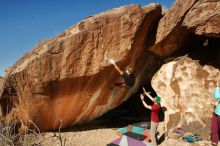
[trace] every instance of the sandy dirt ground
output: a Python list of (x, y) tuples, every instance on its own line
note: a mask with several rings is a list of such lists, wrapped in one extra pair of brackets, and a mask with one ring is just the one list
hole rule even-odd
[[(65, 146), (77, 146), (105, 146), (110, 143), (118, 137), (116, 134), (116, 130), (127, 125), (129, 125), (121, 119), (120, 120), (120, 124), (116, 121), (117, 122), (109, 121), (112, 123), (106, 122), (102, 123), (104, 122), (97, 121), (99, 122), (93, 122), (90, 124), (82, 126), (77, 126), (70, 129), (67, 129), (62, 132), (50, 132), (42, 133), (40, 137), (38, 139), (38, 143), (39, 143), (44, 146)], [(161, 138), (164, 133), (163, 126), (164, 122), (161, 122), (159, 127), (158, 128), (159, 133), (158, 138), (161, 139), (160, 142), (159, 146), (211, 146), (211, 142), (206, 140), (193, 143), (188, 143), (181, 140), (177, 140), (171, 139), (164, 140)]]
[[(63, 146), (65, 141), (65, 146), (105, 146), (112, 141), (117, 138), (116, 131), (117, 130), (111, 129), (97, 129), (95, 130), (84, 131), (72, 132), (67, 132), (61, 133), (62, 141)], [(61, 141), (59, 138), (58, 133), (53, 133), (49, 132), (51, 133), (44, 133), (39, 140), (40, 144), (44, 146), (61, 146)], [(192, 143), (188, 143), (180, 140), (168, 139), (161, 143), (159, 146), (211, 146), (211, 145), (210, 141), (203, 141)]]
[[(82, 125), (77, 125), (71, 128), (64, 129), (60, 132), (56, 131), (52, 132), (45, 132), (32, 137), (34, 139), (30, 139), (36, 144), (39, 144), (39, 146), (105, 146), (113, 141), (118, 137), (116, 134), (117, 129), (121, 128), (133, 123), (144, 122), (149, 121), (149, 119), (143, 119), (143, 117), (142, 116), (138, 117), (136, 113), (132, 115), (130, 111), (129, 114), (127, 114), (121, 115), (117, 117), (113, 117), (109, 118), (110, 117), (97, 119), (89, 123)], [(194, 143), (188, 143), (181, 140), (177, 140), (171, 139), (164, 140), (164, 122), (160, 122), (158, 129), (159, 133), (158, 137), (159, 141), (159, 146), (211, 146), (211, 142), (206, 140), (205, 141), (201, 141)]]
[[(136, 117), (136, 118), (131, 117), (126, 117), (114, 118), (110, 120), (95, 120), (92, 122), (88, 124), (82, 125), (78, 125), (71, 128), (61, 130), (61, 132), (56, 131), (52, 132), (44, 132), (40, 134), (30, 134), (27, 139), (28, 139), (28, 145), (45, 146), (105, 146), (113, 141), (118, 137), (116, 134), (117, 129), (121, 128), (133, 123), (142, 122), (146, 121)], [(158, 129), (159, 133), (158, 137), (160, 142), (158, 146), (211, 146), (211, 142), (206, 140), (197, 142), (195, 143), (188, 143), (181, 140), (179, 140), (169, 139), (165, 140), (162, 138), (164, 133), (164, 124), (162, 121), (159, 125)]]
[(59, 134), (57, 133), (44, 133), (40, 139), (39, 140), (43, 146), (61, 146), (61, 142), (62, 140), (62, 144), (68, 146), (105, 146), (112, 141), (117, 138), (115, 131), (116, 130), (108, 129), (98, 129), (94, 130), (85, 131), (71, 132), (67, 132), (61, 133), (61, 139), (59, 138)]

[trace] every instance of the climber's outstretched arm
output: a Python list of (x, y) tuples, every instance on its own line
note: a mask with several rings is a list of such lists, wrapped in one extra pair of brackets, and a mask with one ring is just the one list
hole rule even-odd
[(144, 101), (144, 97), (141, 93), (140, 97), (145, 108), (152, 110), (152, 106), (151, 106), (145, 103), (147, 102)]
[(115, 64), (113, 64), (116, 70), (118, 71), (120, 75), (123, 75), (123, 71)]
[(155, 99), (149, 94), (151, 92), (146, 92), (145, 88), (143, 87), (144, 94), (149, 98), (150, 98), (150, 100), (154, 102)]
[(110, 59), (109, 62), (114, 65), (115, 69), (119, 72), (120, 75), (123, 75), (123, 71), (118, 67), (113, 59)]

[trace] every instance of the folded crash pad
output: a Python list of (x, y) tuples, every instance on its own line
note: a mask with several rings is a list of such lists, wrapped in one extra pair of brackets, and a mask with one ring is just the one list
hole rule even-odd
[[(147, 142), (138, 140), (127, 136), (125, 135), (123, 135), (123, 136), (115, 140), (111, 143), (106, 146), (118, 146), (116, 145), (123, 146), (151, 146), (151, 144)], [(113, 144), (115, 145), (110, 145)]]

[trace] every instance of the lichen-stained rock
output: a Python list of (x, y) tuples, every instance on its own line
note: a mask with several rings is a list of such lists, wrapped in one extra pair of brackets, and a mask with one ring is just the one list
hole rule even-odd
[[(63, 33), (51, 39), (43, 41), (34, 48), (31, 52), (26, 54), (14, 65), (8, 70), (6, 82), (1, 99), (1, 105), (3, 112), (6, 121), (10, 122), (15, 118), (19, 121), (22, 126), (27, 126), (33, 128), (35, 124), (41, 131), (52, 129), (57, 129), (61, 126), (68, 127), (74, 124), (88, 122), (119, 105), (138, 89), (143, 73), (142, 71), (146, 64), (144, 60), (152, 58), (151, 62), (157, 62), (156, 58), (148, 56), (144, 58), (140, 58), (145, 52), (143, 45), (149, 35), (151, 29), (161, 16), (161, 7), (157, 4), (152, 4), (143, 8), (138, 5), (133, 5), (116, 8), (94, 16), (89, 17), (68, 29)], [(114, 67), (108, 63), (108, 58), (113, 58), (122, 69), (129, 65), (134, 65), (137, 72), (137, 81), (134, 87), (129, 89), (123, 88), (117, 88), (111, 89), (112, 85), (121, 79)]]
[(172, 128), (180, 126), (187, 130), (190, 130), (191, 132), (200, 134), (204, 136), (208, 136), (209, 135), (211, 119), (214, 110), (214, 106), (217, 102), (213, 97), (213, 92), (215, 85), (215, 81), (220, 78), (220, 71), (212, 66), (202, 66), (196, 61), (184, 56), (175, 61), (173, 61), (163, 65), (160, 69), (155, 75), (152, 80), (152, 85), (157, 94), (162, 97), (162, 106), (164, 106), (168, 109), (165, 113), (165, 120), (166, 130), (170, 130)]
[(195, 3), (195, 4), (186, 15), (185, 17), (182, 25), (185, 26), (193, 31), (195, 34), (208, 36), (211, 37), (216, 37), (220, 38), (220, 1), (218, 0), (199, 0), (199, 1)]

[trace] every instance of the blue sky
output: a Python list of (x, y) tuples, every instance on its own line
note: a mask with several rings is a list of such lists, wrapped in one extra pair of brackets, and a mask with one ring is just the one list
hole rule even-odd
[(146, 5), (150, 3), (155, 2), (160, 3), (164, 7), (170, 7), (174, 0), (0, 0), (0, 76), (4, 76), (4, 70), (8, 67), (15, 63), (24, 53), (29, 51), (38, 43), (42, 40), (52, 37), (62, 32), (66, 29), (78, 22), (87, 16), (96, 14), (107, 10), (113, 8), (125, 5), (134, 4)]

